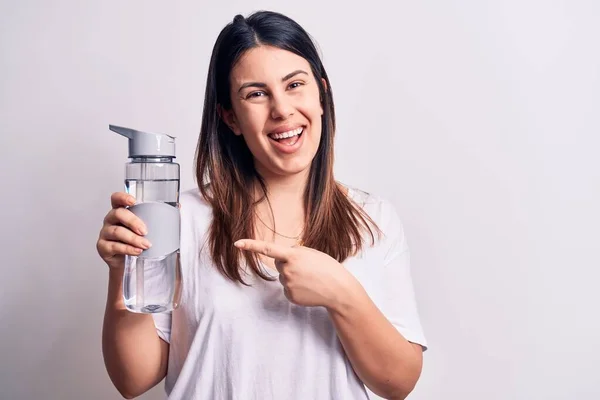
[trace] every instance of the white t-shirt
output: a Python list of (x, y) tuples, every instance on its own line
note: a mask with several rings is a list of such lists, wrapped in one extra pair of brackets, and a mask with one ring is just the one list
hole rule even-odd
[[(158, 335), (170, 344), (165, 390), (171, 400), (325, 400), (340, 399), (347, 400), (376, 398), (357, 377), (337, 337), (335, 328), (324, 307), (306, 307), (293, 304), (285, 297), (279, 280), (268, 282), (256, 277), (245, 279), (253, 285), (247, 287), (224, 278), (212, 263), (206, 244), (208, 227), (212, 217), (210, 205), (201, 197), (198, 188), (181, 193), (181, 256), (183, 285), (181, 305), (173, 313), (153, 314)], [(390, 201), (350, 188), (349, 196), (363, 206), (385, 235), (373, 248), (367, 238), (365, 249), (357, 256), (347, 259), (343, 264), (358, 279), (377, 306), (407, 340), (427, 347), (418, 315), (410, 272), (409, 253), (401, 222)], [(269, 270), (272, 275), (277, 276), (277, 271)]]

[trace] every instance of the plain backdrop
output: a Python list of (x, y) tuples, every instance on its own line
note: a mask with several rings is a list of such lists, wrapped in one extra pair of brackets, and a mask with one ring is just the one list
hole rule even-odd
[[(113, 191), (122, 191), (127, 141), (108, 130), (109, 123), (176, 136), (183, 190), (194, 187), (193, 159), (201, 118), (207, 66), (217, 33), (238, 13), (270, 8), (295, 18), (316, 39), (331, 81), (339, 122), (336, 140), (336, 176), (340, 181), (392, 199), (402, 216), (412, 253), (413, 276), (422, 322), (429, 342), (422, 377), (410, 399), (481, 400), (592, 400), (600, 398), (599, 245), (600, 153), (600, 4), (595, 1), (403, 1), (335, 2), (221, 1), (217, 2), (136, 0), (122, 1), (24, 0), (0, 2), (0, 113), (2, 257), (0, 284), (0, 399), (119, 399), (103, 366), (100, 339), (108, 273), (94, 246)], [(162, 382), (141, 399), (164, 399)]]

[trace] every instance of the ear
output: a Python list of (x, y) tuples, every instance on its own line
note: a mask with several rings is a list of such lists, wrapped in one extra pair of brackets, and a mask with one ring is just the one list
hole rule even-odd
[(241, 135), (241, 131), (237, 122), (233, 109), (229, 110), (224, 109), (219, 103), (217, 106), (217, 112), (219, 116), (235, 135)]
[[(325, 93), (327, 93), (328, 89), (328, 85), (326, 80), (324, 79), (326, 78), (321, 78), (321, 79)], [(323, 98), (320, 98), (321, 114), (322, 116), (324, 112), (323, 107)]]

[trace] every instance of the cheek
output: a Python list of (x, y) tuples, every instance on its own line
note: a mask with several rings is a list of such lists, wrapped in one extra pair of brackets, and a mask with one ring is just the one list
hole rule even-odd
[(310, 119), (313, 124), (322, 117), (322, 108), (321, 104), (319, 100), (318, 94), (311, 93), (302, 97), (298, 103), (298, 108), (306, 117)]
[(261, 133), (268, 115), (268, 112), (266, 111), (266, 107), (254, 106), (256, 107), (247, 107), (240, 109), (240, 113), (237, 115), (240, 115), (239, 123), (241, 131), (245, 135), (254, 137)]
[(260, 155), (265, 153), (265, 149), (268, 143), (263, 131), (268, 115), (266, 108), (258, 105), (251, 105), (253, 106), (242, 108), (241, 110), (243, 117), (239, 122), (241, 132), (246, 143), (251, 152), (256, 156), (261, 157)]

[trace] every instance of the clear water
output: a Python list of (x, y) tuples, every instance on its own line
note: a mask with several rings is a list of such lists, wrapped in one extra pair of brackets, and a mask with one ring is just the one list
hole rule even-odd
[[(142, 313), (157, 313), (175, 310), (179, 304), (181, 295), (181, 277), (180, 252), (178, 250), (168, 255), (157, 258), (149, 258), (142, 256), (126, 256), (123, 284), (123, 294), (126, 307), (131, 311)], [(179, 179), (165, 179), (143, 180), (129, 179), (125, 181), (126, 191), (135, 197), (137, 202), (164, 202), (177, 208), (179, 195)]]
[(125, 180), (126, 192), (135, 197), (137, 202), (164, 202), (173, 206), (177, 206), (179, 194), (179, 180), (175, 179), (160, 179), (146, 180), (129, 179)]
[(123, 286), (123, 292), (125, 304), (130, 311), (144, 313), (157, 313), (175, 310), (179, 304), (181, 293), (181, 283), (180, 252), (176, 251), (162, 258), (147, 258), (131, 256), (126, 256)]

